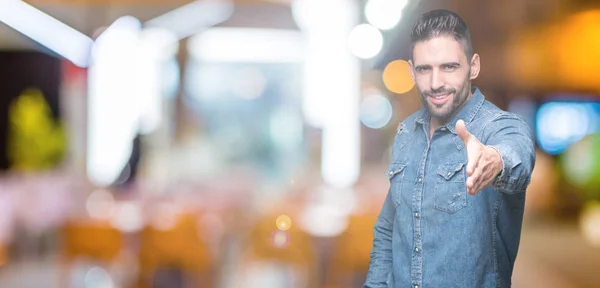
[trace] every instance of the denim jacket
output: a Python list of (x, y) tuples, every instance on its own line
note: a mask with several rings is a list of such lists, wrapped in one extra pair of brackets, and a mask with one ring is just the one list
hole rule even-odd
[[(429, 116), (424, 108), (408, 117), (398, 126), (393, 145), (392, 160), (388, 172), (390, 188), (374, 228), (374, 238), (369, 271), (363, 288), (390, 287), (436, 288), (441, 287), (510, 287), (512, 272), (519, 245), (525, 200), (525, 194), (535, 162), (535, 149), (531, 131), (525, 122), (515, 115), (502, 110), (486, 100), (477, 87), (472, 87), (473, 95), (457, 114), (445, 125), (435, 130), (430, 140)], [(503, 170), (493, 183), (474, 196), (468, 194), (466, 187), (466, 172), (467, 156), (464, 143), (455, 131), (455, 122), (463, 118), (469, 132), (485, 145), (492, 146), (500, 153), (503, 163)]]

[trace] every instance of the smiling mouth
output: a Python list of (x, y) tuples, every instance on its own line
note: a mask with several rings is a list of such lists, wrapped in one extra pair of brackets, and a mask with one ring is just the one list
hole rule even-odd
[(450, 95), (452, 93), (445, 93), (443, 94), (430, 94), (429, 96), (436, 99), (442, 99)]
[(449, 93), (433, 94), (429, 94), (428, 97), (430, 102), (435, 105), (442, 105), (446, 103), (447, 103), (448, 100), (453, 93), (451, 92), (447, 92)]

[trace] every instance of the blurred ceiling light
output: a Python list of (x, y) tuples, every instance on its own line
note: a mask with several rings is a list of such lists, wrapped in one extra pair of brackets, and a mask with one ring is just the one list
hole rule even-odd
[(399, 22), (401, 18), (402, 14), (402, 10), (407, 4), (408, 0), (369, 0), (366, 5), (365, 10), (365, 16), (368, 22), (375, 27), (382, 30), (388, 30), (394, 28)]
[(390, 91), (399, 94), (403, 94), (409, 92), (415, 85), (410, 74), (408, 62), (401, 60), (396, 60), (387, 64), (382, 74), (383, 82), (386, 88)]
[(106, 186), (111, 184), (116, 180), (128, 161), (132, 148), (132, 143), (138, 128), (139, 114), (138, 92), (136, 85), (132, 85), (132, 77), (136, 78), (139, 50), (139, 36), (141, 25), (138, 20), (130, 16), (126, 16), (118, 19), (97, 39), (92, 49), (92, 57), (88, 80), (88, 109), (87, 172), (89, 178), (95, 185)]
[(142, 30), (140, 35), (140, 39), (141, 45), (147, 47), (147, 52), (153, 53), (149, 56), (155, 59), (162, 60), (169, 59), (176, 56), (179, 48), (179, 42), (175, 34), (170, 30), (162, 28), (156, 27), (150, 27)]
[[(346, 17), (343, 15), (349, 15), (347, 5), (344, 0), (331, 0), (327, 1), (315, 0), (291, 0), (291, 5), (292, 15), (297, 26), (302, 30), (311, 33), (325, 30), (328, 31), (343, 30), (350, 26), (351, 27), (355, 21), (355, 17)], [(328, 37), (338, 37), (341, 35), (331, 34)]]
[(80, 32), (26, 3), (18, 0), (0, 0), (0, 21), (65, 58), (77, 66), (85, 68), (89, 65), (90, 50), (93, 44), (93, 40)]
[(342, 0), (331, 0), (327, 1), (313, 0), (293, 0), (291, 4), (292, 14), (296, 23), (306, 38), (306, 58), (303, 64), (303, 74), (301, 78), (303, 82), (302, 94), (303, 115), (306, 122), (310, 125), (321, 129), (332, 105), (328, 104), (332, 95), (336, 95), (338, 88), (342, 85), (351, 86), (347, 79), (342, 79), (348, 76), (351, 70), (341, 71), (348, 60), (356, 61), (347, 48), (347, 36), (356, 23), (357, 19), (353, 5), (349, 5), (348, 1)]
[(137, 34), (141, 30), (142, 26), (141, 22), (136, 18), (132, 16), (127, 15), (118, 18), (108, 27), (102, 31), (102, 32), (96, 39), (94, 46), (101, 45), (97, 43), (101, 43), (107, 41), (112, 41), (110, 40), (104, 40), (108, 38), (112, 39), (118, 37), (128, 38), (129, 41), (134, 40), (130, 37), (132, 32)]
[(171, 31), (161, 28), (152, 27), (142, 30), (139, 36), (137, 63), (135, 66), (136, 72), (132, 84), (136, 87), (140, 117), (139, 123), (140, 133), (144, 134), (148, 134), (155, 131), (159, 127), (162, 120), (162, 100), (163, 96), (161, 88), (168, 79), (163, 77), (164, 70), (169, 60), (174, 59), (180, 46), (175, 36)]
[(368, 24), (360, 24), (355, 27), (351, 32), (348, 39), (348, 43), (350, 51), (357, 57), (364, 59), (368, 59), (372, 58), (378, 54), (381, 50), (383, 45), (383, 37), (380, 31), (376, 28)]
[(387, 125), (390, 121), (392, 117), (392, 106), (390, 102), (387, 98), (380, 94), (374, 94), (366, 97), (361, 101), (360, 108), (360, 119), (363, 124), (368, 127), (374, 129), (378, 129), (382, 128)]
[(291, 7), (294, 19), (306, 38), (306, 58), (303, 64), (303, 116), (307, 123), (323, 130), (322, 147), (321, 172), (324, 182), (336, 188), (349, 187), (355, 183), (360, 172), (360, 131), (359, 110), (360, 84), (360, 61), (349, 52), (348, 45), (348, 35), (359, 20), (359, 9), (357, 1), (337, 0), (322, 1), (318, 0), (294, 0)]
[(197, 35), (191, 37), (188, 42), (188, 50), (193, 58), (200, 61), (207, 62), (231, 62), (254, 63), (281, 63), (300, 62), (304, 60), (305, 49), (304, 40), (300, 32), (292, 30), (264, 29), (251, 28), (211, 28)]
[(160, 27), (171, 31), (176, 35), (178, 39), (182, 39), (188, 37), (197, 33), (208, 27), (214, 26), (228, 19), (233, 14), (234, 8), (234, 3), (230, 0), (197, 0), (155, 18), (146, 22), (145, 25), (149, 27)]

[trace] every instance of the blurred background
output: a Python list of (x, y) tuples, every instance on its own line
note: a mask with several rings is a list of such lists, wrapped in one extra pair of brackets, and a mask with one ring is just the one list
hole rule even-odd
[(524, 228), (513, 278), (514, 287), (600, 287), (600, 47), (600, 2), (593, 0), (270, 0), (121, 0), (0, 0), (0, 287), (360, 287), (365, 280), (372, 245), (373, 227), (389, 185), (385, 172), (390, 160), (392, 142), (398, 123), (422, 105), (407, 70), (410, 27), (422, 12), (443, 7), (459, 13), (470, 25), (475, 51), (481, 55), (482, 71), (475, 83), (489, 100), (504, 109), (518, 114), (529, 123), (536, 141), (537, 161), (528, 193)]

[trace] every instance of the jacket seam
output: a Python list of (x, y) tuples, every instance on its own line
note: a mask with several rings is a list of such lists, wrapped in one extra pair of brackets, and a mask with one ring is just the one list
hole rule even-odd
[(492, 243), (494, 271), (496, 283), (496, 288), (501, 288), (498, 270), (497, 244), (497, 220), (502, 199), (501, 195), (498, 195), (498, 199), (495, 203), (493, 212), (494, 214), (492, 219), (493, 219), (492, 239), (493, 239)]

